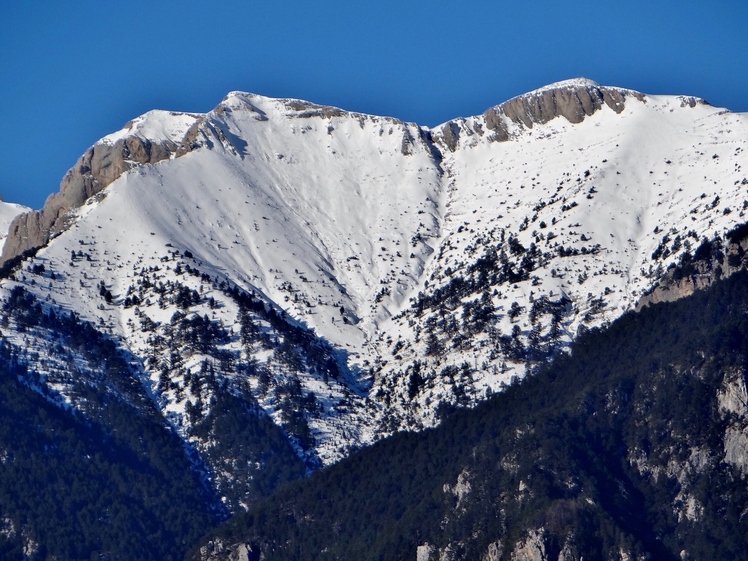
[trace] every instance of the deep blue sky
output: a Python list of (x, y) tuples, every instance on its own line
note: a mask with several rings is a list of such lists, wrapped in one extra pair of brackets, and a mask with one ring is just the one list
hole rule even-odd
[(748, 4), (745, 0), (679, 1), (631, 0), (627, 2), (535, 0), (500, 1), (456, 0), (240, 1), (130, 0), (126, 2), (37, 0), (33, 2), (0, 0), (0, 194), (5, 200), (40, 207), (78, 156), (99, 138), (122, 127), (126, 121), (153, 108), (201, 112), (211, 110), (229, 90), (243, 90), (277, 97), (297, 97), (352, 110), (393, 116), (431, 126), (457, 116), (475, 114), (506, 99), (554, 81), (580, 76), (645, 92), (695, 95), (736, 111), (748, 111)]

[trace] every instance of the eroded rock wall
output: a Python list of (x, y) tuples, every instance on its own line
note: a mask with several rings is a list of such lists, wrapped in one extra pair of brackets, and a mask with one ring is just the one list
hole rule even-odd
[(704, 242), (691, 259), (658, 275), (659, 279), (652, 289), (640, 299), (636, 306), (636, 312), (651, 304), (675, 301), (691, 295), (697, 290), (704, 289), (716, 281), (748, 267), (748, 228), (741, 226), (729, 234), (725, 246), (719, 238), (708, 243)]
[(640, 100), (644, 99), (644, 95), (633, 91), (602, 86), (590, 81), (563, 83), (514, 98), (489, 109), (483, 114), (487, 128), (493, 131), (495, 141), (507, 141), (511, 138), (510, 123), (532, 129), (534, 124), (544, 124), (559, 116), (563, 116), (571, 123), (578, 123), (605, 106), (619, 113), (624, 110), (626, 97), (633, 96)]
[(89, 148), (66, 174), (61, 182), (59, 191), (49, 196), (41, 210), (36, 210), (20, 215), (14, 219), (9, 228), (8, 237), (0, 257), (0, 264), (28, 249), (46, 245), (51, 237), (65, 228), (66, 218), (69, 211), (79, 207), (90, 197), (97, 194), (128, 170), (139, 165), (152, 164), (169, 158), (179, 151), (180, 155), (189, 151), (190, 145), (180, 145), (168, 140), (158, 143), (133, 135), (119, 140), (112, 144), (99, 143)]

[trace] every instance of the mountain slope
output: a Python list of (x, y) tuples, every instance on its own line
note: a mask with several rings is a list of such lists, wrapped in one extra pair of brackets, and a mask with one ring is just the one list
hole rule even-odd
[(198, 118), (194, 115), (160, 111), (152, 111), (126, 124), (123, 130), (105, 137), (87, 150), (66, 174), (61, 183), (59, 192), (49, 195), (42, 210), (26, 212), (13, 219), (8, 230), (9, 243), (4, 246), (0, 259), (4, 262), (24, 252), (46, 245), (52, 237), (69, 226), (68, 213), (77, 208), (127, 171), (141, 165), (152, 164), (189, 150), (189, 144), (184, 142), (185, 134)]
[[(88, 415), (83, 387), (125, 400), (147, 399), (161, 421), (178, 438), (221, 516), (248, 508), (277, 485), (345, 457), (355, 449), (402, 429), (416, 430), (436, 424), (458, 406), (473, 406), (563, 351), (579, 334), (612, 321), (641, 302), (687, 292), (744, 266), (742, 236), (727, 248), (725, 235), (743, 221), (748, 191), (744, 143), (748, 119), (688, 97), (651, 96), (574, 79), (502, 103), (479, 116), (453, 120), (432, 130), (414, 124), (291, 100), (232, 92), (209, 114), (149, 113), (89, 148), (42, 210), (20, 216), (11, 223), (0, 292), (3, 340), (35, 378), (23, 382), (57, 406)], [(69, 351), (58, 328), (41, 317), (74, 317), (84, 331), (109, 342), (126, 365), (125, 386), (81, 349)], [(699, 251), (719, 265), (673, 280), (671, 266), (689, 260), (700, 262)]]
[[(497, 135), (488, 133), (492, 114), (504, 114), (502, 109), (444, 125), (434, 137), (446, 144), (445, 133), (456, 151), (445, 150), (444, 166), (449, 193), (439, 249), (423, 274), (428, 285), (405, 313), (383, 329), (407, 366), (415, 358), (433, 354), (434, 371), (466, 361), (484, 379), (471, 382), (472, 387), (497, 389), (499, 383), (522, 371), (534, 355), (546, 356), (548, 343), (569, 342), (579, 329), (608, 322), (633, 306), (684, 253), (691, 253), (704, 239), (723, 234), (743, 216), (747, 185), (743, 167), (746, 117), (720, 111), (692, 98), (648, 96), (622, 90), (626, 107), (615, 112), (600, 102), (601, 108), (575, 125), (561, 117), (538, 124), (509, 121), (510, 140), (496, 143)], [(552, 92), (596, 88), (587, 82), (570, 82), (521, 96), (526, 112), (543, 104)], [(464, 344), (461, 332), (476, 330), (486, 333)], [(516, 324), (520, 329), (518, 344), (500, 338), (511, 335)], [(487, 310), (489, 328), (474, 312), (477, 307)], [(393, 392), (400, 397), (405, 395), (404, 384)], [(380, 357), (390, 354), (380, 345)], [(484, 305), (486, 291), (492, 298)], [(402, 426), (414, 423), (407, 417)]]
[(745, 558), (746, 459), (745, 446), (746, 402), (744, 365), (747, 357), (748, 274), (743, 271), (679, 302), (659, 305), (618, 319), (609, 329), (588, 334), (572, 345), (572, 353), (472, 410), (462, 411), (431, 431), (400, 434), (359, 452), (307, 480), (293, 484), (210, 534), (193, 550), (192, 559), (314, 559), (524, 560)]
[[(128, 367), (111, 342), (75, 317), (45, 314), (29, 294), (18, 286), (3, 305), (3, 330), (11, 320), (25, 334), (45, 332), (55, 347), (54, 358), (67, 360), (68, 369), (60, 368), (46, 379), (27, 365), (51, 362), (3, 339), (0, 349), (0, 514), (3, 522), (0, 545), (3, 559), (82, 559), (97, 558), (181, 559), (188, 543), (222, 518), (217, 498), (187, 456), (182, 442), (165, 426), (159, 413), (129, 372)], [(61, 406), (51, 388), (64, 379), (77, 408)], [(87, 384), (80, 373), (95, 370), (97, 384)]]

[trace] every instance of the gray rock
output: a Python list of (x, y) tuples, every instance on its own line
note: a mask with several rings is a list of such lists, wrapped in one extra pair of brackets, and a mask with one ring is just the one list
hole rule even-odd
[(416, 550), (416, 561), (435, 561), (435, 548), (427, 543), (418, 546)]
[(722, 386), (717, 394), (717, 399), (719, 411), (724, 415), (730, 413), (740, 417), (745, 417), (748, 412), (748, 390), (742, 370), (739, 370), (726, 373)]
[(404, 127), (403, 132), (403, 136), (401, 146), (401, 153), (406, 156), (412, 155), (413, 151), (414, 138), (407, 127)]
[(152, 164), (169, 158), (174, 154), (185, 154), (195, 147), (194, 141), (197, 137), (197, 127), (193, 127), (180, 145), (170, 141), (158, 143), (133, 135), (120, 139), (112, 145), (100, 143), (89, 148), (66, 174), (61, 182), (59, 191), (49, 196), (41, 210), (36, 210), (17, 216), (10, 225), (7, 239), (0, 257), (0, 264), (28, 249), (44, 246), (56, 234), (66, 229), (68, 213), (84, 204), (86, 200), (97, 194), (128, 170), (139, 165)]
[(489, 544), (486, 552), (482, 557), (481, 561), (500, 561), (503, 553), (503, 548), (501, 542), (496, 541)]
[(175, 155), (177, 158), (195, 149), (200, 146), (199, 139), (201, 135), (201, 127), (204, 122), (204, 118), (201, 117), (189, 128), (182, 141), (176, 150)]
[(724, 461), (734, 467), (743, 475), (748, 475), (748, 434), (746, 430), (742, 430), (736, 426), (731, 426), (725, 431), (724, 438)]
[(544, 528), (529, 531), (526, 537), (518, 542), (511, 554), (510, 560), (514, 561), (548, 561), (548, 555), (546, 549)]
[(627, 95), (644, 101), (644, 95), (634, 91), (601, 86), (589, 81), (570, 81), (516, 97), (489, 109), (483, 115), (487, 128), (494, 132), (493, 139), (499, 141), (506, 141), (510, 139), (509, 123), (530, 129), (536, 124), (544, 124), (560, 116), (565, 117), (570, 123), (580, 123), (587, 117), (606, 106), (618, 113), (623, 112)]
[(229, 557), (229, 561), (259, 561), (260, 557), (260, 552), (258, 547), (241, 543), (231, 554)]
[(351, 113), (335, 107), (315, 104), (307, 101), (294, 99), (285, 100), (285, 105), (290, 109), (297, 112), (297, 118), (307, 118), (318, 117), (325, 118), (342, 117), (350, 114)]
[(456, 150), (458, 144), (460, 132), (460, 128), (458, 124), (454, 121), (450, 121), (443, 126), (441, 131), (444, 142), (449, 150), (453, 152)]

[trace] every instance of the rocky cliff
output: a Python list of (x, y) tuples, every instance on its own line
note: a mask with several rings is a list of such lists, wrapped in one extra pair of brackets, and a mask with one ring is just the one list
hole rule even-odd
[(530, 93), (518, 96), (489, 109), (483, 114), (487, 128), (494, 132), (494, 140), (507, 141), (511, 137), (513, 125), (532, 129), (534, 124), (544, 124), (561, 115), (571, 123), (579, 123), (606, 105), (618, 114), (624, 110), (626, 99), (631, 96), (643, 102), (644, 97), (641, 93), (626, 89), (603, 86), (587, 79), (575, 79), (553, 84)]
[[(658, 273), (659, 280), (638, 302), (635, 308), (638, 312), (646, 306), (661, 302), (670, 302), (689, 296), (698, 290), (706, 288), (716, 281), (748, 267), (748, 228), (744, 223), (728, 232), (724, 239), (717, 237), (711, 240), (704, 239), (693, 255), (685, 253), (677, 264), (673, 263), (664, 273)], [(659, 259), (661, 245), (654, 252), (653, 259)]]
[[(138, 166), (156, 163), (189, 152), (192, 146), (189, 135), (184, 134), (185, 125), (196, 122), (198, 118), (187, 114), (152, 111), (134, 121), (127, 123), (122, 131), (106, 137), (89, 148), (65, 175), (61, 182), (59, 192), (49, 195), (42, 209), (28, 212), (17, 216), (10, 225), (6, 242), (0, 257), (0, 264), (29, 249), (46, 245), (51, 238), (66, 228), (66, 216), (72, 210), (80, 207), (91, 197), (100, 193), (124, 173)], [(163, 120), (176, 122), (165, 132), (158, 126)]]

